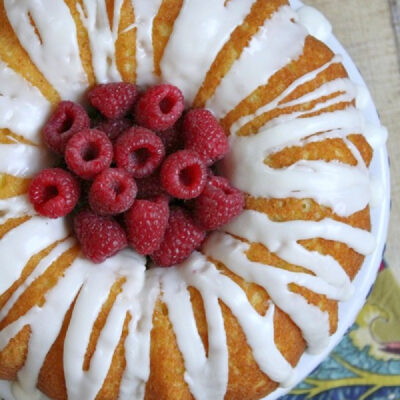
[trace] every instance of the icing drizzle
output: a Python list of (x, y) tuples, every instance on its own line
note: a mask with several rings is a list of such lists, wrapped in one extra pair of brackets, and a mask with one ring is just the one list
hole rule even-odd
[(114, 15), (111, 27), (110, 25), (105, 0), (95, 1), (83, 0), (83, 7), (77, 1), (77, 8), (80, 14), (81, 19), (88, 33), (93, 61), (93, 66), (96, 79), (98, 83), (104, 83), (118, 81), (122, 79), (116, 65), (115, 48), (115, 43), (117, 39), (121, 9), (124, 0), (114, 0)]
[[(75, 24), (68, 8), (63, 0), (43, 0), (39, 1), (23, 0), (5, 0), (4, 4), (8, 18), (20, 42), (38, 68), (64, 99), (76, 100), (87, 87), (87, 79), (80, 58)], [(31, 23), (31, 19), (35, 23), (36, 29)]]
[[(239, 59), (235, 62), (230, 70), (225, 76), (216, 90), (212, 98), (208, 100), (206, 107), (212, 109), (217, 118), (221, 118), (234, 108), (245, 98), (261, 85), (267, 83), (271, 76), (279, 70), (288, 64), (288, 62), (296, 59), (302, 54), (304, 43), (307, 32), (301, 25), (294, 23), (297, 18), (297, 14), (288, 6), (283, 6), (271, 16), (271, 18), (265, 21), (264, 25), (256, 35), (252, 38), (248, 47), (244, 49)], [(242, 79), (245, 75), (246, 79)]]
[(137, 75), (137, 83), (144, 86), (155, 85), (159, 80), (154, 73), (154, 62), (153, 39), (152, 35), (153, 31), (153, 21), (160, 7), (162, 0), (151, 0), (145, 1), (131, 0), (133, 6), (135, 17), (135, 22), (133, 26), (136, 28), (136, 57), (137, 67), (136, 71)]
[[(330, 333), (329, 316), (289, 288), (293, 283), (334, 300), (346, 300), (352, 291), (351, 282), (339, 262), (332, 257), (308, 250), (299, 244), (300, 240), (319, 238), (341, 242), (364, 256), (374, 250), (374, 240), (370, 233), (334, 220), (273, 222), (266, 214), (247, 209), (241, 216), (207, 239), (201, 253), (196, 252), (179, 267), (146, 271), (144, 259), (128, 249), (94, 268), (91, 263), (79, 256), (46, 294), (43, 306), (36, 306), (0, 332), (0, 352), (25, 325), (30, 325), (32, 332), (25, 366), (19, 372), (13, 391), (17, 400), (41, 398), (36, 386), (41, 366), (59, 332), (66, 313), (76, 299), (65, 341), (64, 366), (68, 400), (95, 399), (105, 380), (126, 321), (130, 317), (124, 345), (126, 364), (119, 392), (120, 400), (143, 399), (150, 372), (150, 339), (153, 311), (158, 298), (165, 302), (186, 370), (184, 378), (195, 399), (223, 399), (227, 388), (229, 366), (227, 341), (220, 301), (227, 305), (240, 324), (260, 370), (281, 385), (289, 384), (293, 378), (293, 368), (279, 351), (274, 339), (274, 317), (278, 308), (288, 314), (301, 330), (311, 352), (318, 352), (328, 343)], [(236, 121), (230, 129), (231, 151), (222, 168), (234, 184), (254, 197), (311, 198), (344, 217), (361, 210), (369, 204), (371, 189), (369, 172), (358, 150), (346, 137), (353, 133), (363, 133), (373, 147), (382, 145), (386, 136), (382, 128), (368, 126), (359, 109), (366, 95), (345, 78), (323, 83), (315, 90), (290, 101), (285, 99), (297, 89), (340, 60), (336, 55), (328, 63), (300, 77), (269, 103)], [(255, 0), (184, 0), (161, 62), (161, 79), (178, 85), (190, 102), (196, 94), (214, 59), (233, 31), (249, 12)], [(75, 27), (68, 9), (62, 0), (4, 0), (7, 15), (19, 39), (37, 66), (64, 98), (78, 98), (88, 84), (80, 61)], [(302, 54), (307, 31), (297, 22), (299, 16), (287, 6), (282, 6), (266, 21), (224, 77), (207, 104), (219, 118), (223, 117), (261, 85), (265, 85), (275, 73)], [(25, 291), (58, 259), (75, 245), (64, 220), (50, 220), (35, 216), (24, 195), (0, 201), (1, 225), (11, 218), (29, 215), (30, 219), (4, 235), (0, 241), (3, 266), (0, 281), (0, 295), (19, 279), (26, 264), (33, 255), (56, 243), (52, 251), (41, 260), (0, 311), (0, 321), (5, 318)], [(49, 110), (49, 105), (40, 92), (0, 61), (0, 126), (38, 143), (38, 131)], [(113, 22), (109, 22), (104, 0), (94, 2), (84, 0), (77, 7), (89, 36), (94, 71), (98, 83), (121, 80), (114, 55), (123, 0), (115, 0)], [(286, 168), (274, 169), (263, 163), (268, 156), (289, 146), (300, 146), (330, 138), (341, 138), (357, 162), (354, 166), (333, 162), (301, 160)], [(161, 4), (160, 0), (131, 0), (135, 15), (137, 68), (138, 84), (145, 85), (156, 83), (153, 61), (152, 24)], [(30, 177), (47, 162), (39, 147), (15, 143), (0, 146), (0, 172), (22, 177)], [(265, 289), (271, 298), (265, 315), (258, 314), (239, 285), (221, 272), (211, 260), (220, 261), (236, 275)], [(87, 372), (82, 367), (93, 326), (112, 286), (123, 279), (123, 283), (102, 330)], [(247, 253), (251, 245), (245, 241), (261, 243), (283, 260), (306, 269), (303, 273), (282, 269), (248, 260)], [(314, 101), (313, 109), (278, 115), (250, 136), (240, 136), (241, 129), (270, 110), (302, 105)], [(199, 334), (190, 300), (189, 287), (196, 288), (202, 297), (207, 321), (209, 351), (207, 355)], [(346, 109), (311, 117), (306, 115), (339, 103), (349, 103)], [(55, 25), (48, 24), (48, 15), (57, 16)], [(310, 31), (319, 27), (306, 24), (304, 15), (300, 18)], [(29, 18), (35, 22), (40, 38), (36, 34)]]
[(6, 128), (15, 133), (37, 144), (41, 141), (38, 133), (46, 118), (50, 109), (50, 104), (43, 96), (39, 90), (31, 85), (0, 60), (0, 128)]
[[(164, 53), (161, 63), (161, 67), (164, 80), (177, 86), (181, 89), (188, 104), (191, 104), (207, 73), (219, 51), (229, 38), (234, 29), (239, 25), (250, 11), (251, 7), (255, 0), (232, 0), (227, 3), (225, 0), (193, 0), (184, 2), (179, 15), (174, 25), (174, 29)], [(195, 30), (194, 27), (201, 27)]]
[(32, 177), (38, 172), (47, 167), (50, 163), (50, 157), (46, 149), (24, 144), (17, 143), (13, 144), (0, 144), (0, 173), (3, 173), (23, 178)]

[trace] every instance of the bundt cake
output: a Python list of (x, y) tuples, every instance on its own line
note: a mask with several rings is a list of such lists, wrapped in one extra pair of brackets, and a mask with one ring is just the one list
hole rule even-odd
[[(371, 189), (368, 166), (373, 154), (373, 136), (357, 104), (357, 87), (350, 81), (340, 59), (324, 43), (311, 35), (286, 0), (1, 0), (0, 5), (0, 289), (0, 379), (12, 381), (15, 399), (39, 399), (43, 394), (56, 400), (193, 399), (261, 399), (281, 385), (290, 385), (295, 365), (305, 350), (315, 353), (325, 348), (338, 323), (338, 302), (352, 295), (352, 280), (376, 243), (370, 232), (369, 208)], [(81, 101), (83, 94), (97, 83), (131, 81), (144, 88), (164, 81), (177, 86), (183, 93), (188, 107), (205, 107), (213, 112), (229, 136), (230, 150), (219, 169), (247, 197), (244, 213), (207, 238), (202, 247), (179, 266), (168, 268), (148, 268), (145, 258), (128, 248), (98, 265), (83, 257), (66, 218), (48, 219), (37, 215), (25, 196), (32, 176), (53, 161), (42, 143), (41, 130), (53, 107), (63, 100)]]

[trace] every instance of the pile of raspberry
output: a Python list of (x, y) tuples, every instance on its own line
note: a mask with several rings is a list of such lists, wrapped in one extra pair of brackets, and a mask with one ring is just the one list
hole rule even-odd
[(57, 218), (72, 214), (74, 230), (85, 256), (97, 264), (130, 245), (136, 252), (150, 257), (156, 265), (165, 267), (181, 263), (195, 250), (199, 248), (209, 231), (215, 230), (239, 214), (244, 207), (244, 195), (223, 177), (214, 174), (213, 165), (227, 153), (229, 147), (225, 132), (210, 111), (203, 109), (184, 110), (184, 97), (177, 87), (166, 84), (155, 86), (140, 94), (136, 86), (130, 83), (122, 82), (97, 85), (88, 94), (88, 111), (80, 104), (67, 101), (61, 102), (44, 127), (43, 132), (44, 140), (49, 149), (59, 157), (58, 167), (43, 170), (35, 176), (31, 183), (29, 193), (30, 201), (38, 213), (49, 218)]

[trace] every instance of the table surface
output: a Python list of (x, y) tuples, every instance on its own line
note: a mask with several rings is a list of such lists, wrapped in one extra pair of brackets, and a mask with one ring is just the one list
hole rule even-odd
[(400, 400), (400, 248), (397, 241), (400, 236), (400, 66), (400, 0), (302, 0), (306, 4), (314, 6), (324, 13), (332, 23), (335, 35), (347, 49), (367, 83), (379, 112), (382, 122), (389, 130), (388, 148), (391, 162), (392, 188), (392, 211), (385, 259), (372, 293), (354, 325), (328, 359), (307, 379), (283, 399), (287, 400), (304, 400), (308, 399), (323, 400)]

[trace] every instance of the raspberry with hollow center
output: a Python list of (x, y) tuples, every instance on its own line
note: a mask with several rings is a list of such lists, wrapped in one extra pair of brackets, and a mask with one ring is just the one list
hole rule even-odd
[(54, 112), (43, 128), (43, 134), (46, 145), (54, 152), (58, 154), (64, 154), (65, 148), (70, 138), (76, 133), (90, 127), (90, 120), (85, 110), (81, 105), (68, 101), (61, 101)]
[(203, 109), (193, 109), (186, 114), (183, 121), (183, 125), (185, 148), (198, 152), (205, 164), (208, 166), (221, 159), (229, 151), (229, 144), (224, 130), (210, 111)]
[(184, 109), (184, 100), (182, 92), (175, 86), (167, 84), (162, 84), (148, 89), (139, 99), (135, 107), (135, 119), (139, 125), (143, 126), (149, 129), (160, 131), (165, 130), (173, 126), (180, 117)]
[(118, 167), (124, 169), (136, 178), (143, 178), (152, 174), (157, 168), (159, 166), (165, 155), (165, 150), (161, 139), (153, 132), (145, 128), (137, 127), (133, 127), (118, 138), (115, 144), (115, 160)]
[(95, 263), (100, 263), (112, 256), (127, 246), (127, 240), (125, 232), (121, 226), (111, 217), (99, 216), (88, 210), (83, 210), (74, 217), (74, 228), (77, 238), (81, 245), (82, 251), (85, 256)]
[(89, 205), (94, 212), (100, 215), (114, 215), (125, 212), (127, 210), (131, 207), (135, 199), (137, 191), (137, 187), (133, 178), (125, 171), (121, 169), (111, 168), (105, 170), (96, 177), (89, 191)]
[(88, 98), (91, 105), (100, 111), (102, 115), (110, 119), (118, 119), (124, 117), (133, 107), (138, 96), (138, 92), (136, 86), (127, 82), (119, 82), (115, 83), (100, 84), (94, 87), (88, 94)]
[(35, 176), (31, 182), (29, 189), (29, 198), (35, 209), (40, 215), (52, 218), (56, 218), (65, 216), (73, 210), (79, 199), (80, 189), (78, 181), (68, 172), (60, 168), (44, 169)]
[(111, 119), (103, 121), (97, 124), (95, 128), (104, 132), (112, 142), (114, 140), (124, 132), (131, 128), (133, 124), (128, 118), (123, 118), (121, 119), (114, 119), (116, 120)]
[(151, 256), (152, 260), (158, 265), (164, 267), (175, 265), (183, 261), (195, 250), (200, 247), (206, 235), (205, 231), (197, 225), (187, 210), (178, 207), (171, 210), (169, 219), (165, 235), (160, 247)]
[(201, 195), (195, 200), (194, 215), (199, 224), (206, 230), (213, 230), (227, 223), (236, 216), (240, 214), (244, 207), (244, 196), (241, 191), (231, 186), (229, 182), (226, 178), (218, 176), (212, 176), (208, 181)]
[(207, 172), (205, 166), (197, 153), (190, 150), (181, 150), (167, 157), (161, 168), (161, 182), (165, 190), (171, 195), (180, 199), (189, 199), (196, 198), (203, 190), (206, 183)]
[(169, 210), (167, 198), (161, 196), (151, 200), (136, 200), (133, 205), (125, 214), (125, 223), (127, 234), (129, 244), (139, 253), (145, 255), (151, 254), (160, 247), (163, 240), (167, 225), (169, 216)]
[(110, 166), (113, 158), (113, 148), (112, 144), (105, 133), (99, 130), (93, 129), (89, 129), (76, 133), (69, 141), (65, 150), (65, 160), (69, 169), (81, 178), (89, 180), (93, 178), (101, 172)]

